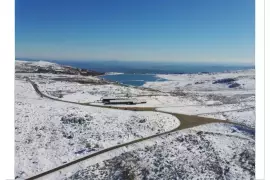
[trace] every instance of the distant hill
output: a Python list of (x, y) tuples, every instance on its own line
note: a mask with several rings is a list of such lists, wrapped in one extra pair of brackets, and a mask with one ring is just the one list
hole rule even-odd
[(61, 74), (79, 75), (88, 76), (95, 76), (102, 75), (105, 73), (101, 73), (99, 72), (86, 69), (76, 68), (70, 66), (60, 65), (59, 64), (45, 61), (28, 61), (16, 60), (15, 63), (15, 73), (42, 73)]

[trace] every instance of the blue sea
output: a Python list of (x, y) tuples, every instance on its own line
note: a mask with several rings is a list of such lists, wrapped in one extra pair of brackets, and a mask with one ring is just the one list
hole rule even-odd
[[(139, 86), (143, 85), (146, 81), (164, 81), (164, 79), (157, 78), (154, 74), (177, 74), (196, 73), (200, 72), (204, 73), (213, 72), (220, 72), (236, 70), (241, 70), (255, 68), (254, 66), (250, 65), (236, 65), (208, 63), (193, 63), (161, 62), (151, 62), (129, 61), (116, 61), (112, 60), (108, 61), (80, 61), (72, 60), (74, 61), (54, 60), (47, 60), (45, 61), (53, 62), (64, 65), (98, 71), (99, 72), (117, 72), (125, 74), (111, 75), (107, 75), (103, 76), (103, 78), (114, 81), (117, 81), (124, 84), (130, 85)], [(22, 58), (23, 60), (27, 60), (31, 61), (31, 59)]]
[(145, 82), (150, 81), (165, 81), (167, 80), (163, 79), (157, 77), (153, 74), (118, 74), (114, 75), (105, 75), (100, 77), (104, 77), (102, 78), (112, 81), (116, 81), (122, 84), (136, 86), (140, 86), (144, 85)]

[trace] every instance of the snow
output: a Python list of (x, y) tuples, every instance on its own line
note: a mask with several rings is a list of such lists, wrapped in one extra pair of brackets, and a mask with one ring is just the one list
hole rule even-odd
[[(90, 154), (115, 145), (167, 131), (179, 126), (179, 121), (173, 116), (166, 114), (154, 112), (137, 112), (116, 110), (99, 108), (70, 104), (44, 99), (38, 96), (30, 84), (24, 80), (16, 79), (15, 82), (15, 133), (16, 151), (15, 155), (16, 167), (15, 166), (16, 175), (25, 178), (47, 170), (83, 156), (87, 154)], [(83, 150), (86, 150), (81, 154), (77, 153)]]
[[(46, 83), (59, 82), (63, 83), (66, 82), (68, 82), (64, 80), (68, 78), (73, 79), (78, 79), (89, 80), (93, 80), (95, 82), (99, 82), (103, 81), (98, 77), (94, 76), (89, 76), (75, 75), (63, 74), (59, 74), (41, 73), (16, 73), (16, 76), (19, 77), (24, 77), (24, 76), (42, 83)], [(55, 79), (63, 79), (62, 81), (58, 80), (60, 81), (53, 80)], [(71, 83), (70, 81), (69, 83)]]
[(219, 101), (215, 101), (209, 100), (211, 101), (206, 101), (206, 103), (204, 104), (209, 105), (221, 105), (223, 103)]
[[(255, 77), (254, 70), (232, 72), (202, 74), (156, 75), (160, 78), (168, 79), (168, 81), (147, 82), (144, 86), (146, 89), (124, 86), (106, 82), (99, 77), (71, 75), (16, 73), (15, 88), (15, 158), (16, 164), (15, 169), (16, 177), (25, 178), (40, 173), (84, 156), (110, 147), (164, 132), (174, 129), (180, 125), (179, 121), (173, 116), (161, 112), (168, 112), (216, 118), (222, 120), (226, 123), (217, 123), (207, 124), (167, 134), (113, 150), (77, 164), (68, 167), (44, 177), (43, 179), (126, 179), (134, 177), (136, 179), (192, 179), (254, 179), (255, 144), (253, 135), (238, 130), (233, 125), (225, 124), (229, 121), (255, 128)], [(144, 104), (130, 105), (114, 105), (120, 107), (155, 107), (159, 112), (137, 112), (87, 106), (55, 101), (39, 97), (35, 92), (30, 83), (25, 81), (24, 77), (28, 77), (37, 84), (39, 89), (46, 95), (67, 101), (103, 105), (95, 101), (105, 97), (127, 97), (141, 101), (148, 101)], [(241, 87), (229, 88), (229, 83), (213, 83), (217, 80), (233, 77), (235, 83), (239, 83)], [(51, 66), (46, 62), (37, 62), (39, 66)], [(16, 60), (16, 67), (25, 64)], [(154, 91), (146, 88), (156, 89), (160, 91)], [(79, 83), (81, 80), (86, 83)]]
[(45, 61), (39, 60), (41, 61), (36, 61), (32, 62), (32, 65), (35, 66), (45, 67), (52, 66), (60, 66), (58, 64)]
[[(204, 92), (205, 91), (220, 91), (218, 92), (225, 91), (233, 93), (240, 91), (248, 91), (254, 93), (255, 91), (255, 73), (254, 69), (250, 69), (250, 70), (230, 72), (231, 73), (221, 73), (199, 74), (190, 74), (168, 75), (156, 75), (160, 78), (166, 79), (169, 81), (165, 81), (159, 82), (160, 81), (152, 82), (148, 82), (142, 86), (149, 87), (167, 92), (171, 92), (176, 91), (180, 89), (184, 91)], [(242, 86), (239, 88), (229, 88), (227, 83), (221, 83), (213, 84), (214, 80), (223, 79), (225, 78), (236, 78), (235, 83), (238, 83)]]
[(58, 64), (46, 61), (38, 60), (40, 61), (30, 61), (16, 60), (15, 63), (19, 65), (27, 64), (35, 66), (45, 67), (52, 66), (61, 66), (59, 65)]
[[(241, 71), (226, 73), (198, 74), (168, 75), (157, 75), (171, 80), (169, 81), (165, 81), (149, 82), (145, 84), (151, 88), (160, 90), (164, 87), (173, 89), (174, 96), (167, 93), (158, 92), (113, 84), (82, 84), (75, 82), (59, 81), (55, 81), (52, 79), (59, 77), (72, 79), (73, 78), (81, 78), (81, 76), (67, 75), (52, 75), (46, 74), (32, 75), (22, 74), (21, 76), (28, 76), (39, 85), (40, 90), (44, 93), (52, 97), (74, 102), (87, 103), (95, 105), (103, 105), (105, 104), (96, 102), (103, 97), (131, 98), (140, 101), (146, 101), (146, 104), (126, 105), (113, 105), (111, 106), (124, 107), (155, 107), (162, 111), (209, 117), (241, 123), (253, 127), (255, 123), (255, 115), (245, 116), (245, 113), (240, 113), (236, 110), (252, 111), (250, 114), (255, 114), (255, 98), (254, 83), (255, 79), (254, 70), (244, 70), (246, 71)], [(235, 81), (248, 86), (244, 86), (240, 89), (230, 88), (225, 84), (213, 84), (215, 79), (233, 78), (238, 80)], [(91, 77), (86, 77), (96, 82), (100, 82), (99, 78), (89, 76)], [(174, 85), (180, 81), (182, 85), (181, 87), (176, 86)], [(203, 84), (196, 84), (193, 82), (198, 82)], [(148, 83), (154, 84), (149, 86)], [(169, 85), (164, 85), (165, 82)]]
[(203, 106), (191, 106), (177, 107), (173, 107), (157, 108), (157, 110), (167, 112), (178, 113), (183, 114), (194, 115), (209, 114), (213, 113), (226, 112), (237, 111), (243, 109), (254, 108), (254, 106), (246, 106), (245, 102), (244, 104), (239, 104), (235, 105), (233, 104), (227, 105), (229, 104), (221, 105)]
[[(187, 97), (185, 98), (178, 96), (171, 96), (167, 94), (163, 93), (140, 89), (131, 87), (121, 86), (113, 84), (82, 84), (74, 82), (58, 81), (54, 81), (53, 78), (59, 77), (59, 75), (55, 75), (39, 74), (40, 76), (36, 75), (18, 74), (21, 76), (27, 76), (31, 79), (38, 84), (39, 88), (43, 93), (57, 98), (60, 93), (62, 96), (60, 99), (66, 100), (74, 102), (89, 103), (103, 105), (95, 102), (103, 97), (108, 97), (129, 98), (136, 99), (139, 101), (146, 101), (147, 103), (143, 104), (129, 105), (129, 107), (162, 107), (175, 106), (198, 105), (197, 101)], [(64, 77), (71, 78), (69, 79), (80, 77), (80, 76), (65, 75)], [(97, 82), (100, 80), (96, 78), (91, 79)], [(119, 106), (118, 104), (114, 106)]]
[[(141, 97), (134, 97), (139, 101), (145, 101), (147, 102), (142, 104), (128, 105), (121, 105), (123, 104), (117, 105), (111, 105), (109, 106), (126, 107), (157, 107), (155, 108), (162, 107), (176, 107), (180, 106), (180, 107), (184, 106), (188, 106), (199, 105), (199, 103), (189, 98), (176, 97), (172, 96), (145, 96)], [(92, 103), (90, 104), (101, 105), (105, 105), (102, 103)]]
[(255, 69), (249, 69), (247, 70), (242, 70), (227, 72), (208, 73), (200, 74), (201, 73), (189, 74), (158, 74), (157, 77), (164, 79), (175, 81), (179, 81), (179, 79), (183, 80), (184, 79), (195, 79), (199, 77), (199, 79), (203, 81), (217, 79), (221, 79), (225, 77), (228, 78), (233, 78), (236, 76), (243, 76), (241, 77), (249, 76), (253, 76), (255, 73)]
[(17, 60), (16, 59), (15, 64), (16, 69), (20, 70), (21, 69), (37, 68), (38, 67), (46, 68), (50, 67), (54, 69), (55, 70), (63, 70), (63, 66), (60, 65), (55, 63), (39, 60), (40, 61), (27, 61)]
[[(255, 128), (255, 118), (256, 118), (255, 114), (255, 110), (253, 109), (248, 109), (244, 110), (234, 111), (229, 112), (217, 113), (207, 113), (209, 114), (199, 115), (203, 117), (208, 117), (213, 118), (227, 120), (234, 122), (250, 127)], [(219, 117), (221, 118), (218, 118)]]
[(61, 174), (59, 171), (41, 179), (127, 179), (131, 178), (138, 179), (198, 179), (254, 179), (255, 168), (254, 166), (255, 160), (254, 156), (255, 150), (254, 137), (234, 130), (231, 125), (217, 123), (205, 125), (168, 134), (121, 148), (116, 149), (98, 156), (61, 170)]
[[(183, 99), (189, 99), (195, 105), (188, 104), (185, 106), (167, 106), (157, 109), (162, 111), (187, 114), (192, 115), (196, 115), (215, 118), (223, 120), (227, 120), (255, 128), (255, 69), (248, 69), (250, 70), (245, 70), (221, 73), (195, 74), (181, 74), (157, 75), (158, 77), (169, 80), (167, 81), (157, 82), (147, 82), (144, 87), (160, 90), (164, 92), (170, 92), (181, 95)], [(234, 83), (239, 83), (241, 87), (234, 88), (230, 88), (228, 83), (213, 83), (217, 80), (224, 79), (229, 78), (235, 79)]]

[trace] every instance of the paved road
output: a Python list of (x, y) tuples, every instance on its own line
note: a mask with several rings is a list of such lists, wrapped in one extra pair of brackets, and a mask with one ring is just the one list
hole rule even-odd
[(174, 129), (163, 133), (157, 134), (147, 137), (136, 140), (126, 143), (119, 145), (114, 146), (100, 151), (78, 159), (67, 163), (52, 169), (26, 179), (29, 180), (36, 179), (44, 176), (58, 171), (65, 168), (76, 164), (80, 162), (85, 161), (93, 157), (110, 151), (119, 148), (143, 141), (160, 136), (184, 129), (189, 128), (200, 125), (210, 123), (225, 123), (236, 124), (242, 126), (242, 125), (235, 123), (227, 121), (210, 118), (200, 117), (174, 113), (165, 112), (156, 110), (156, 108), (154, 107), (122, 107), (104, 106), (96, 105), (85, 103), (80, 103), (68, 101), (51, 97), (43, 93), (39, 90), (38, 85), (27, 77), (26, 76), (27, 81), (31, 83), (33, 87), (37, 94), (44, 98), (47, 98), (52, 100), (57, 101), (68, 103), (81, 105), (85, 106), (89, 106), (102, 108), (117, 109), (123, 110), (140, 111), (151, 111), (160, 112), (172, 115), (176, 117), (180, 122), (180, 125)]

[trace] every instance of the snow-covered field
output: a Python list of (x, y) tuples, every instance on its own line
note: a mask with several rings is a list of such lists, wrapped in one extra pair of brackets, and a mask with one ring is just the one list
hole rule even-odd
[[(85, 77), (69, 75), (32, 74), (30, 78), (37, 83), (40, 89), (43, 93), (53, 97), (68, 101), (84, 103), (90, 103), (96, 105), (102, 105), (104, 104), (96, 102), (103, 97), (130, 97), (135, 98), (140, 101), (146, 101), (145, 104), (128, 105), (130, 107), (156, 107), (163, 111), (170, 112), (204, 116), (227, 120), (244, 124), (253, 127), (255, 126), (255, 112), (255, 77), (254, 70), (247, 70), (227, 73), (192, 74), (170, 75), (156, 75), (162, 78), (169, 80), (166, 81), (147, 82), (143, 87), (165, 91), (165, 93), (143, 89), (123, 86), (107, 83), (96, 77)], [(67, 81), (67, 79), (91, 79), (90, 83), (79, 83), (75, 81)], [(228, 87), (233, 84), (238, 84), (238, 87)], [(127, 105), (113, 105), (122, 107)], [(248, 112), (248, 116), (243, 112)], [(223, 82), (222, 80), (228, 80)], [(174, 93), (169, 94), (168, 92)]]
[(255, 128), (255, 121), (256, 115), (255, 117), (255, 112), (254, 108), (250, 108), (250, 109), (241, 110), (225, 112), (217, 113), (209, 113), (200, 115), (198, 116), (206, 117), (228, 120), (234, 122), (245, 125), (252, 128)]
[(34, 61), (28, 62), (30, 61), (17, 60), (16, 63), (17, 67), (15, 68), (21, 68), (25, 66), (23, 65), (28, 65), (33, 67), (38, 66), (42, 67), (46, 67), (50, 66), (54, 67), (58, 69), (58, 68), (62, 66), (59, 66), (58, 64), (50, 62), (44, 61)]
[(61, 173), (57, 172), (44, 177), (43, 179), (238, 179), (255, 179), (255, 149), (254, 145), (255, 141), (253, 136), (236, 130), (230, 125), (216, 123), (214, 124), (209, 124), (164, 135), (153, 139), (138, 143), (122, 148), (117, 149), (93, 158), (89, 161), (85, 161), (65, 169)]
[(95, 102), (99, 100), (103, 97), (134, 97), (139, 100), (148, 102), (145, 104), (129, 105), (129, 107), (159, 107), (178, 106), (195, 105), (199, 105), (198, 101), (188, 97), (184, 98), (180, 96), (172, 96), (167, 93), (164, 93), (147, 90), (136, 88), (117, 85), (116, 84), (100, 83), (100, 79), (93, 77), (86, 77), (94, 81), (91, 83), (83, 84), (76, 82), (69, 82), (65, 80), (59, 81), (60, 76), (62, 79), (71, 78), (69, 79), (83, 78), (79, 76), (67, 75), (59, 75), (36, 74), (17, 74), (22, 77), (26, 76), (38, 84), (39, 88), (43, 93), (48, 95), (52, 97), (74, 102), (86, 103), (90, 103), (95, 104), (102, 105), (104, 104)]
[(160, 90), (164, 92), (170, 92), (176, 94), (181, 94), (181, 99), (192, 99), (200, 106), (182, 106), (172, 107), (164, 106), (164, 108), (158, 108), (162, 111), (195, 115), (220, 119), (227, 120), (249, 126), (255, 128), (255, 70), (253, 69), (248, 70), (219, 73), (195, 74), (161, 75), (156, 75), (159, 77), (167, 80), (168, 81), (147, 82), (144, 87)]
[[(158, 77), (169, 80), (168, 81), (156, 82), (147, 82), (143, 87), (149, 87), (161, 90), (165, 92), (172, 92), (181, 90), (186, 91), (193, 91), (197, 92), (206, 91), (217, 91), (221, 92), (224, 91), (228, 91), (232, 93), (239, 91), (240, 92), (245, 92), (249, 93), (251, 92), (255, 93), (255, 69), (249, 70), (237, 71), (226, 73), (217, 73), (197, 74), (193, 74), (161, 75), (157, 75)], [(232, 79), (231, 82), (227, 83), (218, 82), (214, 83), (216, 81), (223, 79)], [(229, 88), (230, 83), (238, 83), (240, 86), (236, 88)]]
[(50, 169), (85, 155), (90, 154), (109, 147), (163, 132), (173, 129), (179, 126), (179, 121), (174, 117), (170, 115), (156, 112), (137, 112), (105, 109), (57, 102), (41, 98), (36, 94), (30, 83), (20, 79), (15, 79), (15, 131), (16, 153), (16, 176), (21, 177), (28, 177), (33, 175)]
[[(16, 147), (15, 154), (15, 171), (17, 178), (25, 178), (45, 171), (79, 158), (110, 147), (171, 130), (179, 126), (180, 122), (176, 117), (162, 112), (168, 112), (207, 117), (230, 121), (254, 128), (255, 124), (255, 70), (246, 70), (237, 72), (196, 74), (166, 75), (156, 75), (168, 81), (148, 82), (143, 86), (147, 89), (122, 86), (115, 83), (110, 83), (99, 77), (76, 75), (41, 73), (16, 73), (15, 86), (15, 143)], [(213, 123), (175, 132), (113, 150), (77, 164), (47, 176), (43, 179), (173, 179), (254, 179), (255, 149), (253, 135), (239, 130), (232, 125), (220, 123)], [(38, 85), (39, 91), (51, 97), (67, 101), (103, 105), (97, 102), (102, 97), (133, 97), (139, 100), (144, 100), (148, 103), (133, 105), (114, 105), (125, 107), (155, 107), (159, 112), (137, 112), (87, 106), (56, 101), (40, 97), (30, 83), (26, 81), (25, 77), (29, 78)], [(52, 64), (41, 61), (33, 64), (22, 61), (16, 64), (16, 68), (33, 68), (37, 66), (58, 68), (58, 64)], [(29, 63), (25, 67), (24, 63)]]

